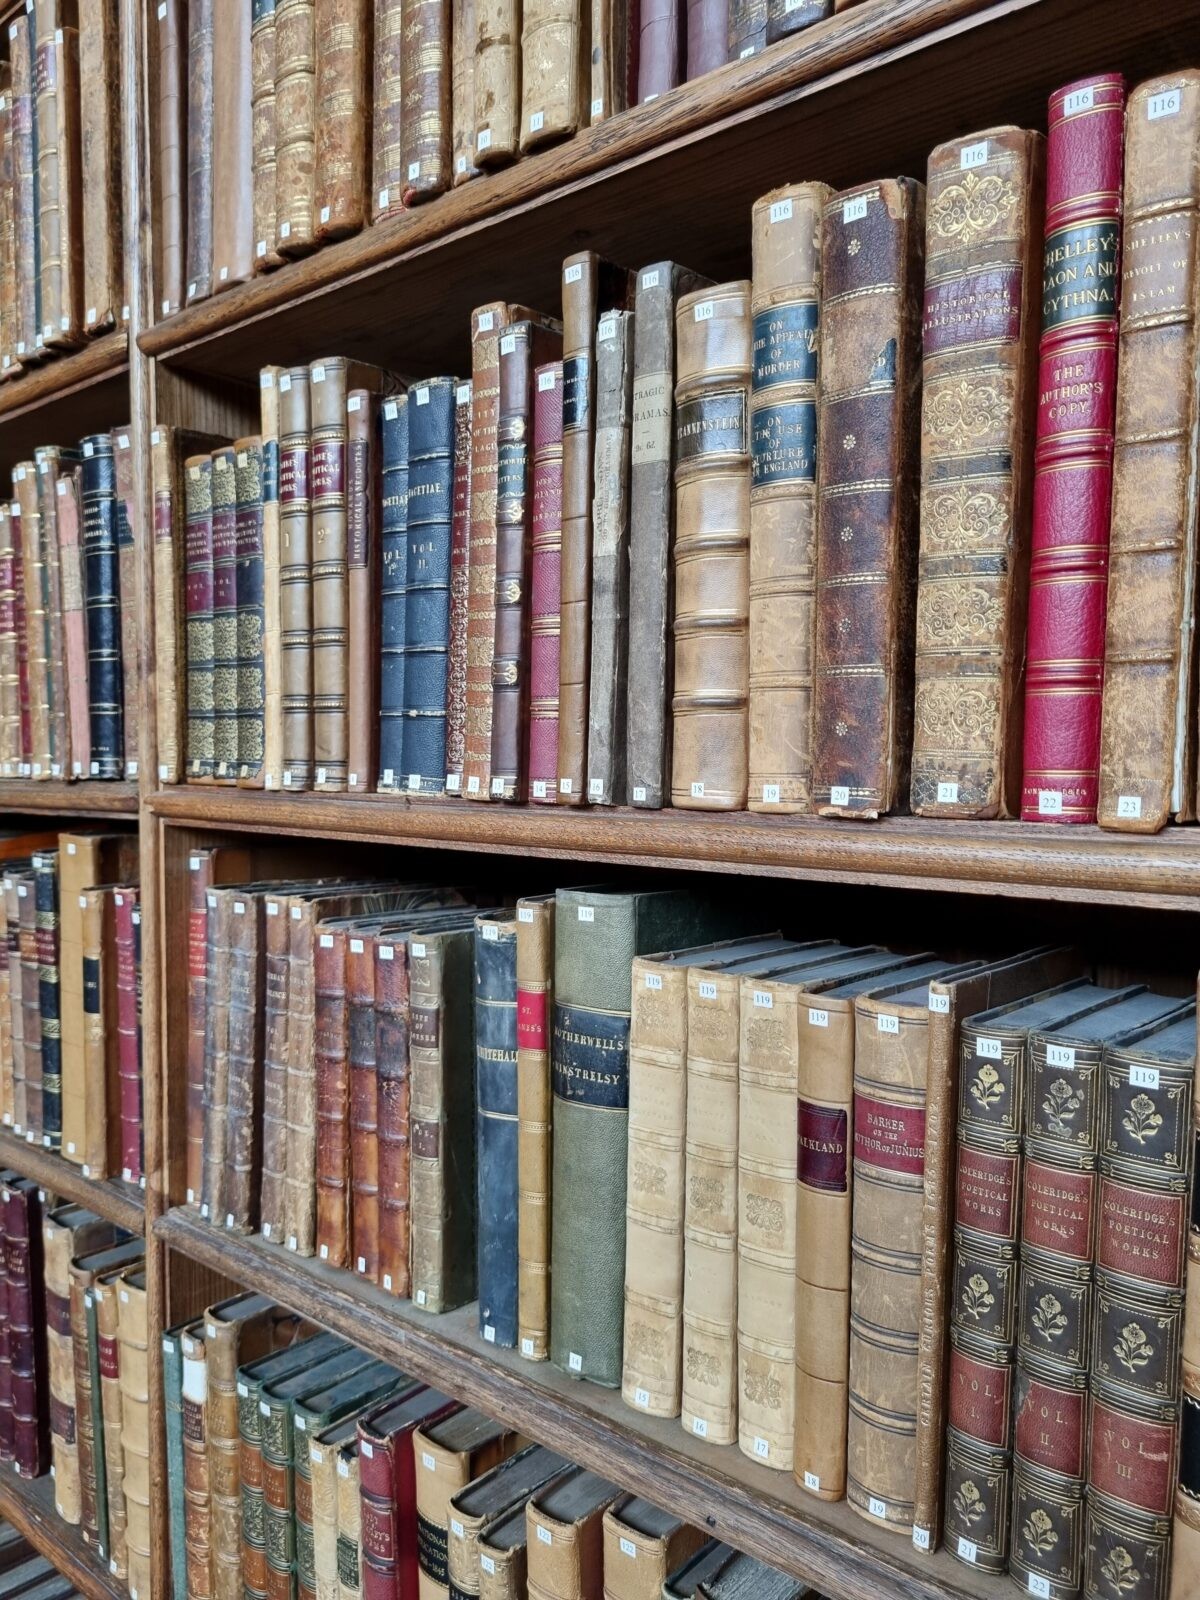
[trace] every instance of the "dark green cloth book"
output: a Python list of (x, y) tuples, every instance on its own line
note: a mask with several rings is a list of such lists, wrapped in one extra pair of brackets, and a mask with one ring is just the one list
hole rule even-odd
[(166, 1441), (168, 1492), (168, 1525), (171, 1560), (171, 1600), (187, 1600), (185, 1527), (182, 1392), (183, 1367), (181, 1337), (186, 1324), (181, 1324), (162, 1335), (164, 1421)]

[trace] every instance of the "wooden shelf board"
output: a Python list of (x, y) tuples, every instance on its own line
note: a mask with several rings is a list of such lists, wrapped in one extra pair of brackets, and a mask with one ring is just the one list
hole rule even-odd
[(463, 370), (469, 358), (467, 313), (497, 295), (554, 312), (559, 305), (562, 258), (589, 245), (635, 267), (667, 254), (715, 277), (744, 276), (749, 268), (750, 203), (777, 183), (811, 177), (842, 186), (899, 170), (923, 174), (929, 150), (940, 140), (1002, 122), (1044, 126), (1046, 97), (1058, 83), (1093, 69), (1121, 66), (1133, 77), (1192, 60), (1200, 43), (1200, 29), (1192, 0), (1163, 0), (1155, 7), (1129, 6), (1125, 0), (869, 0), (745, 61), (730, 64), (547, 150), (176, 314), (140, 335), (144, 351), (191, 370), (250, 383), (268, 360), (310, 360), (334, 349), (410, 373)]
[(106, 430), (129, 421), (129, 338), (123, 330), (97, 338), (72, 354), (51, 359), (0, 385), (0, 472), (6, 480), (14, 464), (30, 458), (38, 446), (50, 444), (72, 446), (89, 433)]
[(6, 1462), (0, 1473), (0, 1515), (16, 1526), (33, 1547), (41, 1554), (89, 1600), (128, 1600), (127, 1584), (104, 1569), (96, 1552), (85, 1543), (79, 1528), (67, 1524), (58, 1516), (54, 1501), (54, 1481), (49, 1475), (33, 1480), (20, 1478)]
[(0, 1129), (0, 1167), (11, 1168), (62, 1199), (83, 1205), (132, 1233), (142, 1234), (145, 1226), (145, 1196), (140, 1186), (117, 1179), (95, 1179), (85, 1176), (81, 1168), (62, 1156), (32, 1143), (8, 1130)]
[(101, 818), (137, 821), (139, 794), (137, 783), (118, 781), (88, 781), (73, 783), (60, 780), (0, 779), (0, 812), (16, 814), (46, 813), (67, 818)]
[(126, 331), (118, 330), (92, 339), (76, 351), (47, 359), (31, 366), (19, 375), (0, 384), (0, 423), (48, 402), (76, 394), (83, 388), (128, 370), (129, 337)]
[(900, 1534), (874, 1528), (843, 1503), (818, 1502), (798, 1487), (790, 1474), (758, 1466), (734, 1447), (713, 1447), (684, 1433), (679, 1422), (641, 1417), (624, 1404), (618, 1392), (570, 1379), (548, 1363), (527, 1363), (513, 1351), (498, 1350), (478, 1338), (476, 1306), (432, 1317), (354, 1277), (261, 1240), (216, 1230), (191, 1211), (176, 1208), (158, 1220), (154, 1232), (169, 1248), (258, 1291), (269, 1293), (291, 1309), (514, 1428), (787, 1572), (810, 1582), (835, 1600), (994, 1600), (997, 1582), (974, 1574), (944, 1553), (922, 1557)]
[(992, 822), (954, 822), (898, 817), (871, 824), (759, 814), (499, 805), (458, 800), (411, 800), (402, 795), (279, 794), (214, 786), (186, 785), (158, 791), (149, 801), (155, 814), (172, 823), (201, 827), (640, 866), (1046, 898), (1200, 912), (1200, 828), (1171, 828), (1151, 838), (1112, 833), (1093, 827)]

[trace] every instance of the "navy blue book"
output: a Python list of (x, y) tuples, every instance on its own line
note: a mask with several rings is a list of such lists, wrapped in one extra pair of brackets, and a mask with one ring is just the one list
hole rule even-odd
[(379, 714), (380, 719), (379, 788), (390, 789), (404, 786), (405, 659), (408, 550), (407, 509), (409, 466), (409, 404), (407, 395), (385, 399), (381, 411), (381, 639)]
[(477, 1119), (477, 1279), (480, 1334), (488, 1342), (504, 1348), (515, 1348), (518, 1335), (518, 1155), (516, 923), (512, 910), (481, 913), (475, 923), (475, 1032)]
[(118, 532), (112, 440), (108, 434), (97, 434), (83, 440), (81, 493), (91, 746), (90, 768), (92, 777), (120, 779), (124, 770), (124, 737)]
[(441, 377), (415, 387), (409, 394), (408, 562), (407, 571), (406, 634), (404, 646), (405, 715), (403, 742), (403, 766), (396, 780), (414, 792), (441, 793), (445, 786), (447, 669), (449, 648), (451, 532), (456, 378)]

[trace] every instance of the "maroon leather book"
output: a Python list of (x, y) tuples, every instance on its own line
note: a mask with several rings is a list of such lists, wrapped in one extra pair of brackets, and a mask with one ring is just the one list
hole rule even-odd
[(687, 67), (686, 76), (689, 81), (725, 64), (728, 58), (729, 34), (729, 0), (687, 0)]
[(394, 941), (386, 935), (371, 941), (375, 957), (375, 997), (378, 1173), (379, 1197), (378, 1280), (382, 1288), (403, 1299), (410, 1296), (410, 1165), (409, 980), (406, 943), (403, 938)]
[(22, 761), (28, 761), (31, 747), (30, 698), (25, 616), (22, 523), (19, 502), (14, 499), (10, 506), (13, 559), (14, 609), (16, 627)]
[(348, 941), (345, 973), (350, 1093), (351, 1180), (351, 1267), (372, 1282), (377, 1278), (379, 1223), (378, 1107), (375, 1051), (376, 1047), (374, 953), (373, 939), (356, 937)]
[(1048, 121), (1046, 218), (1027, 651), (1022, 820), (1090, 823), (1096, 818), (1114, 438), (1120, 270), (1125, 85), (1121, 74), (1108, 74), (1070, 84), (1051, 95)]
[(139, 892), (136, 887), (122, 887), (114, 890), (116, 945), (116, 971), (121, 1164), (122, 1178), (128, 1182), (139, 1182), (143, 1175), (142, 1144), (142, 1091), (140, 1001), (140, 923)]
[(467, 382), (459, 385), (456, 391), (451, 547), (450, 629), (447, 673), (446, 788), (448, 793), (461, 794), (465, 754), (466, 692), (466, 665), (469, 569), (472, 384)]
[[(13, 1411), (11, 1343), (9, 1325), (7, 1270), (4, 1251), (0, 1249), (0, 1463), (14, 1460), (14, 1416)], [(0, 1183), (6, 1184), (14, 1180), (16, 1174), (6, 1172), (0, 1176)], [(2, 1221), (0, 1217), (0, 1236), (3, 1232)]]
[(47, 1471), (49, 1464), (48, 1370), (45, 1319), (40, 1310), (43, 1297), (41, 1229), (41, 1204), (37, 1185), (26, 1178), (9, 1181), (3, 1190), (5, 1271), (7, 1284), (8, 1327), (11, 1362), (14, 1461), (17, 1474), (31, 1479)]
[(681, 60), (684, 29), (683, 0), (642, 0), (639, 16), (639, 45), (637, 91), (637, 103), (645, 104), (678, 85), (681, 80)]
[(340, 1268), (347, 1266), (349, 1239), (350, 1113), (346, 980), (347, 929), (331, 926), (318, 928), (314, 954), (315, 1021), (317, 1254), (320, 1259)]
[(552, 362), (535, 369), (531, 533), (532, 549), (528, 792), (532, 801), (554, 804), (557, 794), (558, 716), (562, 518), (562, 362)]
[(415, 1489), (415, 1457), (411, 1439), (415, 1428), (440, 1419), (457, 1403), (433, 1389), (419, 1388), (388, 1404), (361, 1421), (358, 1428), (361, 1526), (360, 1541), (360, 1575), (362, 1600), (419, 1600), (418, 1540)]

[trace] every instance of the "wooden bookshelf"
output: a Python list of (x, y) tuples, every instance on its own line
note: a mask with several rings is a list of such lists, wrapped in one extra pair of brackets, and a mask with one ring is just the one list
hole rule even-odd
[(0, 779), (0, 812), (9, 816), (37, 814), (40, 819), (50, 816), (66, 819), (99, 819), (137, 821), (140, 794), (136, 783), (117, 781), (86, 781), (75, 783), (60, 780)]
[(90, 1600), (128, 1600), (127, 1584), (103, 1567), (97, 1554), (84, 1540), (79, 1528), (64, 1523), (55, 1509), (53, 1479), (47, 1476), (34, 1480), (23, 1479), (7, 1468), (0, 1475), (0, 1516), (14, 1525), (37, 1551), (74, 1584), (78, 1591)]
[(48, 1193), (86, 1207), (131, 1233), (142, 1234), (145, 1226), (145, 1197), (142, 1186), (116, 1178), (96, 1179), (86, 1175), (83, 1169), (61, 1155), (17, 1135), (10, 1130), (0, 1128), (0, 1167), (9, 1168), (36, 1182)]
[(74, 352), (49, 358), (0, 385), (0, 470), (6, 477), (15, 463), (30, 456), (38, 445), (74, 446), (86, 434), (129, 423), (129, 333), (122, 329), (93, 339)]
[(679, 1422), (641, 1417), (624, 1404), (619, 1392), (569, 1378), (548, 1363), (528, 1363), (514, 1351), (497, 1350), (479, 1338), (476, 1305), (433, 1317), (353, 1276), (252, 1236), (222, 1233), (190, 1210), (172, 1209), (158, 1220), (154, 1231), (162, 1243), (258, 1292), (266, 1292), (293, 1310), (400, 1368), (653, 1502), (840, 1600), (995, 1600), (997, 1580), (972, 1574), (944, 1553), (922, 1556), (906, 1538), (871, 1525), (842, 1502), (829, 1504), (804, 1494), (788, 1472), (776, 1472), (752, 1462), (734, 1446), (711, 1446), (686, 1434)]

